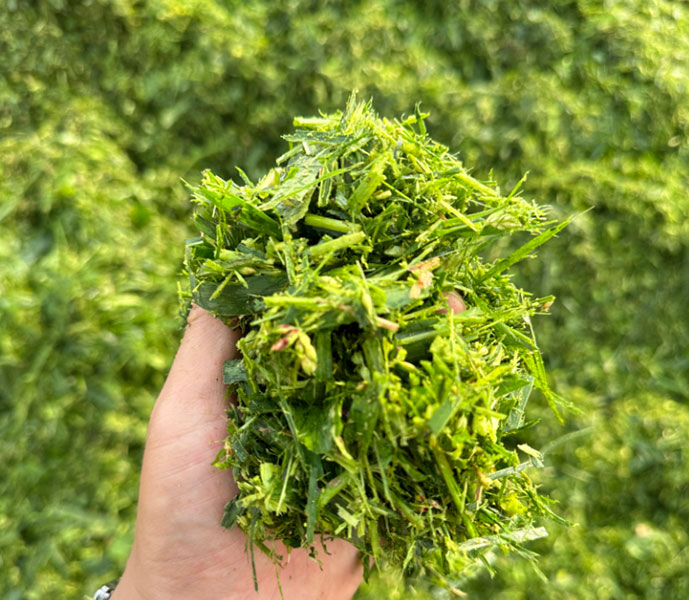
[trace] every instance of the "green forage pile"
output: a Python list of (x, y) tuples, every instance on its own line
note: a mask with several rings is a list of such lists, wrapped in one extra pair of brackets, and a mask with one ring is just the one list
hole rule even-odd
[[(282, 540), (288, 548), (305, 547), (317, 554), (329, 538), (347, 538), (360, 550), (366, 570), (400, 564), (408, 574), (426, 576), (446, 586), (485, 549), (496, 546), (520, 550), (523, 543), (546, 534), (534, 520), (549, 511), (524, 469), (540, 465), (541, 453), (520, 442), (519, 433), (528, 425), (524, 412), (532, 389), (537, 387), (556, 413), (559, 400), (548, 388), (542, 359), (531, 328), (530, 315), (547, 310), (553, 297), (535, 299), (512, 283), (507, 270), (567, 225), (546, 222), (543, 209), (513, 192), (503, 197), (495, 184), (476, 181), (448, 149), (428, 138), (421, 111), (401, 121), (378, 118), (370, 104), (351, 99), (343, 113), (295, 120), (296, 132), (284, 136), (291, 147), (257, 184), (241, 172), (242, 186), (206, 171), (201, 185), (193, 189), (199, 237), (188, 240), (186, 261), (192, 301), (246, 332), (239, 343), (242, 359), (226, 363), (223, 376), (237, 396), (229, 415), (228, 437), (216, 465), (232, 469), (241, 493), (227, 504), (223, 525), (243, 529), (250, 543), (280, 561), (271, 541)], [(500, 258), (489, 260), (504, 237), (526, 232), (532, 235), (520, 248)], [(457, 313), (447, 310), (447, 293), (460, 294), (467, 309)]]

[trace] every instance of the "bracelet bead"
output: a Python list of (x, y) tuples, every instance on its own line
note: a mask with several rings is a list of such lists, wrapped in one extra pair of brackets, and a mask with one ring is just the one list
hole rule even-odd
[(101, 586), (95, 593), (92, 600), (109, 600), (114, 592), (118, 581), (113, 581), (108, 583)]

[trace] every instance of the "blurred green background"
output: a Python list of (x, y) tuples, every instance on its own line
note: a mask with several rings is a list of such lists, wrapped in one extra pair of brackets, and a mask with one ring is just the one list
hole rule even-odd
[[(524, 195), (552, 205), (558, 218), (593, 207), (519, 270), (518, 283), (540, 295), (557, 294), (551, 317), (538, 319), (537, 329), (555, 389), (582, 408), (562, 429), (545, 411), (531, 443), (541, 446), (568, 431), (587, 430), (551, 454), (539, 480), (575, 527), (549, 526), (551, 536), (535, 544), (542, 576), (517, 557), (490, 557), (498, 575), (481, 573), (462, 588), (474, 599), (687, 599), (689, 591), (689, 3), (678, 0), (425, 0), (310, 1), (264, 0), (243, 3), (227, 0), (3, 0), (0, 4), (0, 570), (1, 599), (79, 598), (122, 571), (132, 539), (139, 469), (148, 415), (180, 338), (177, 290), (185, 237), (190, 235), (190, 208), (181, 178), (195, 183), (205, 167), (232, 178), (235, 164), (256, 177), (286, 148), (279, 136), (290, 128), (292, 115), (340, 109), (354, 87), (387, 117), (407, 113), (421, 100), (431, 135), (457, 151), (479, 179), (492, 174), (506, 191), (529, 170)], [(388, 575), (359, 594), (361, 598), (429, 598)]]

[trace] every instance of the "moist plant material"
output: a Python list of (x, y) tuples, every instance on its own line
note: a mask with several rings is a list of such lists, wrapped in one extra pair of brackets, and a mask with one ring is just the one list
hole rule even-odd
[[(527, 402), (534, 386), (557, 413), (558, 398), (550, 391), (529, 317), (547, 309), (553, 298), (535, 299), (512, 283), (508, 270), (567, 225), (547, 222), (543, 208), (513, 192), (504, 197), (493, 182), (478, 182), (449, 150), (428, 137), (420, 110), (400, 121), (379, 118), (370, 105), (351, 98), (344, 112), (313, 118), (295, 118), (296, 131), (285, 136), (290, 148), (257, 184), (241, 172), (242, 186), (207, 172), (193, 192), (199, 237), (187, 241), (186, 264), (191, 283), (191, 300), (246, 333), (239, 343), (242, 359), (225, 363), (224, 378), (237, 398), (229, 413), (228, 437), (215, 465), (233, 470), (240, 494), (227, 504), (223, 525), (240, 527), (247, 534), (250, 553), (257, 547), (278, 561), (287, 559), (277, 539), (289, 548), (308, 547), (316, 557), (330, 538), (346, 538), (360, 550), (366, 570), (401, 565), (405, 571), (448, 586), (488, 547), (523, 550), (523, 543), (546, 534), (534, 521), (550, 510), (524, 470), (540, 463), (541, 453), (520, 442)], [(519, 249), (499, 255), (503, 237), (528, 233)], [(466, 307), (461, 313), (448, 310), (447, 294), (460, 294)]]

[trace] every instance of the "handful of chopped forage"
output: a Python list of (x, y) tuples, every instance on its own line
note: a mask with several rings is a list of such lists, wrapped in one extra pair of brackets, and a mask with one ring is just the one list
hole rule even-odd
[[(559, 416), (530, 323), (530, 315), (546, 310), (553, 297), (534, 299), (512, 283), (507, 270), (567, 225), (546, 222), (544, 209), (513, 192), (503, 197), (495, 184), (476, 181), (449, 150), (428, 137), (420, 111), (402, 121), (379, 118), (369, 104), (350, 99), (344, 113), (295, 120), (296, 132), (285, 136), (291, 147), (257, 184), (241, 173), (243, 186), (205, 171), (201, 185), (193, 190), (199, 236), (187, 242), (186, 266), (191, 282), (191, 300), (246, 333), (239, 343), (242, 359), (225, 363), (224, 380), (236, 394), (236, 403), (229, 412), (228, 437), (215, 465), (233, 470), (240, 494), (228, 502), (223, 525), (241, 527), (251, 544), (281, 562), (268, 542), (281, 539), (288, 548), (310, 548), (315, 556), (330, 538), (346, 538), (361, 551), (366, 573), (392, 565), (447, 586), (488, 547), (510, 548), (526, 553), (522, 544), (546, 533), (534, 520), (550, 511), (524, 470), (541, 464), (539, 451), (518, 442), (530, 393), (535, 386)], [(502, 238), (525, 231), (535, 236), (517, 250), (492, 262), (486, 258)]]

